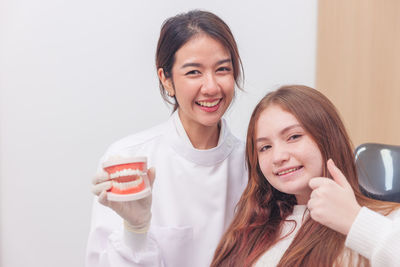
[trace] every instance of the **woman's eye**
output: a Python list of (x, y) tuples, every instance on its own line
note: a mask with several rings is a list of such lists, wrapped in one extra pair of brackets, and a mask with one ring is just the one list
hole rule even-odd
[(290, 135), (289, 140), (294, 140), (299, 138), (303, 135), (297, 134), (291, 136)]
[(201, 73), (197, 70), (192, 70), (188, 72), (184, 75), (196, 75)]
[(216, 70), (219, 72), (227, 72), (231, 71), (231, 68), (227, 67), (221, 67)]

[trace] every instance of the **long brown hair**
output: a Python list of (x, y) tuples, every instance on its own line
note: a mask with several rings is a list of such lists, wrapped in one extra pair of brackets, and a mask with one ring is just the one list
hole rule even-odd
[[(295, 196), (278, 191), (267, 181), (260, 169), (255, 141), (256, 123), (262, 111), (272, 104), (278, 105), (283, 109), (293, 114), (318, 146), (325, 163), (330, 157), (347, 178), (354, 191), (357, 200), (359, 204), (381, 212), (386, 215), (399, 206), (394, 203), (377, 201), (368, 198), (361, 194), (358, 184), (356, 168), (354, 162), (353, 147), (338, 112), (332, 103), (322, 94), (316, 90), (305, 86), (297, 85), (284, 86), (275, 91), (268, 93), (254, 109), (249, 124), (246, 143), (246, 159), (249, 172), (249, 179), (248, 184), (237, 206), (237, 212), (233, 221), (221, 240), (214, 255), (211, 267), (228, 266), (252, 266), (265, 251), (281, 240), (280, 231), (287, 217), (293, 212), (293, 208), (297, 203)], [(369, 260), (348, 249), (344, 249), (345, 236), (307, 217), (290, 245), (279, 262), (278, 266), (332, 266), (336, 264), (341, 265), (345, 251), (348, 257), (348, 262), (355, 263), (360, 266), (369, 266)], [(331, 178), (324, 164), (323, 176)]]
[[(156, 51), (156, 66), (157, 70), (162, 68), (166, 78), (172, 78), (172, 68), (175, 62), (175, 54), (182, 46), (199, 34), (204, 34), (218, 41), (229, 50), (232, 62), (233, 74), (236, 84), (240, 88), (244, 77), (242, 64), (235, 39), (228, 25), (219, 17), (211, 12), (199, 10), (192, 10), (186, 13), (182, 13), (165, 20), (161, 29)], [(159, 79), (159, 86), (161, 95), (166, 102), (173, 105), (174, 112), (178, 107), (175, 97), (172, 102), (166, 95), (166, 91)]]

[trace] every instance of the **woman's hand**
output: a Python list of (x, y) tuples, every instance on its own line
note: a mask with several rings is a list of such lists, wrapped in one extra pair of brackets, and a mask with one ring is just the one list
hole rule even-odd
[(361, 208), (357, 202), (352, 188), (343, 174), (335, 165), (332, 159), (327, 160), (327, 167), (330, 174), (332, 175), (333, 179), (322, 177), (313, 178), (309, 181), (309, 185), (313, 191), (312, 192), (307, 205), (312, 219), (332, 229), (345, 235), (347, 235), (357, 215)]
[[(144, 198), (136, 200), (124, 202), (110, 201), (107, 198), (107, 191), (112, 187), (112, 183), (109, 178), (107, 172), (103, 171), (96, 174), (93, 180), (92, 192), (99, 197), (98, 199), (99, 203), (100, 203), (111, 208), (125, 220), (125, 224), (130, 231), (139, 232), (146, 232), (151, 220), (151, 211), (150, 211), (152, 199), (152, 194)], [(152, 187), (155, 177), (155, 168), (150, 168), (147, 173), (151, 187)]]

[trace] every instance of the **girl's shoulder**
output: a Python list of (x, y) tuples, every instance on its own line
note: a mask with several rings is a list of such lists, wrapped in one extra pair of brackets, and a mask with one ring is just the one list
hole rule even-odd
[(398, 203), (398, 206), (386, 216), (389, 218), (394, 219), (394, 218), (399, 219), (400, 217), (400, 203)]

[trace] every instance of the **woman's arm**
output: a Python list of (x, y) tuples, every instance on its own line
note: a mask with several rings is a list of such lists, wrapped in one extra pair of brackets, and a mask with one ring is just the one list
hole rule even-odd
[[(99, 197), (94, 200), (91, 227), (87, 246), (86, 261), (86, 267), (109, 266), (152, 266), (159, 267), (163, 266), (161, 258), (161, 253), (157, 243), (150, 233), (147, 233), (151, 218), (151, 208), (152, 196), (150, 195), (142, 199), (124, 202), (114, 202), (107, 199), (106, 191), (112, 187), (107, 173), (99, 166), (98, 171), (93, 180), (92, 192)], [(151, 186), (155, 178), (155, 172), (154, 168), (150, 168), (147, 172)]]
[(134, 266), (152, 266), (159, 267), (163, 266), (160, 250), (157, 243), (150, 233), (133, 233), (128, 231), (125, 227), (122, 219), (112, 210), (100, 204), (95, 199), (93, 207), (92, 223), (87, 246), (86, 261), (86, 267), (111, 266), (119, 266), (123, 267)]

